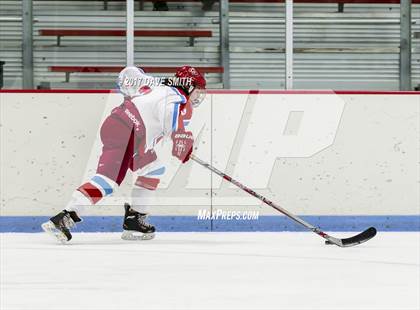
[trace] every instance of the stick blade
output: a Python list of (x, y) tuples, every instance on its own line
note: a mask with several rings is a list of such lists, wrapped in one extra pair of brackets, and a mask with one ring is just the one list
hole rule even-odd
[(325, 244), (330, 245), (336, 245), (340, 247), (351, 247), (365, 242), (371, 239), (377, 234), (377, 230), (373, 227), (370, 227), (364, 231), (354, 236), (347, 238), (340, 239), (334, 238), (325, 241)]
[(349, 247), (361, 244), (373, 238), (377, 233), (377, 232), (376, 228), (372, 227), (370, 227), (364, 231), (359, 234), (352, 237), (348, 238), (341, 239), (343, 248), (344, 247)]

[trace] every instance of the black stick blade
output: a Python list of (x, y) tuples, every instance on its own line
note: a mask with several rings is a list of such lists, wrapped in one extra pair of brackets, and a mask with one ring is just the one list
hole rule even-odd
[(364, 231), (359, 234), (352, 237), (348, 238), (341, 239), (343, 248), (344, 247), (349, 247), (357, 245), (365, 242), (371, 239), (376, 235), (377, 231), (374, 227), (370, 227)]

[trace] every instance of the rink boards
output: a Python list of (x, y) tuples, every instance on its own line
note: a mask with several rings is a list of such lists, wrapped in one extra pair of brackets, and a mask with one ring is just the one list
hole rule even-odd
[[(315, 224), (331, 230), (357, 230), (361, 227), (376, 225), (381, 230), (419, 230), (419, 127), (420, 93), (373, 93), (318, 91), (305, 92), (249, 91), (214, 91), (209, 93), (204, 103), (197, 109), (189, 127), (196, 137), (197, 155), (295, 214), (306, 216)], [(99, 132), (100, 123), (112, 108), (120, 104), (123, 96), (108, 91), (96, 92), (77, 91), (33, 92), (4, 91), (0, 93), (1, 109), (1, 231), (39, 231), (39, 222), (63, 208), (74, 189), (94, 173), (100, 149)], [(159, 229), (166, 231), (253, 230), (272, 231), (300, 229), (271, 209), (192, 162), (181, 167), (170, 155), (171, 141), (164, 141), (163, 145), (157, 148), (158, 155), (166, 164), (166, 172), (150, 210)], [(129, 198), (134, 176), (129, 175), (112, 197), (107, 197), (97, 206), (86, 208), (85, 225), (81, 225), (80, 230), (120, 231), (122, 209), (121, 204)], [(259, 220), (196, 219), (200, 210), (215, 214), (220, 210), (233, 212), (252, 211), (259, 213)]]

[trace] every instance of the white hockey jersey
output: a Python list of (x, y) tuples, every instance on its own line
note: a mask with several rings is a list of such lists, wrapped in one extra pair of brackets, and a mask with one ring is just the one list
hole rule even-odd
[[(188, 119), (179, 120), (180, 109), (182, 109), (187, 102), (187, 98), (174, 87), (164, 86), (155, 86), (150, 91), (138, 96), (133, 97), (131, 100), (137, 109), (144, 123), (145, 127), (146, 139), (145, 137), (146, 151), (152, 149), (161, 138), (169, 136), (172, 132), (177, 130), (180, 127), (180, 122), (187, 122), (190, 120)], [(189, 119), (192, 113), (183, 113), (183, 115), (189, 114)]]

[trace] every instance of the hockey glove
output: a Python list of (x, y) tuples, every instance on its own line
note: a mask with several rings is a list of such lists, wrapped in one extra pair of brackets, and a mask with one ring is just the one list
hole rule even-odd
[(173, 142), (172, 155), (176, 157), (183, 163), (187, 162), (192, 152), (193, 145), (194, 141), (193, 135), (191, 131), (186, 131), (178, 130), (180, 131), (173, 132), (171, 136)]

